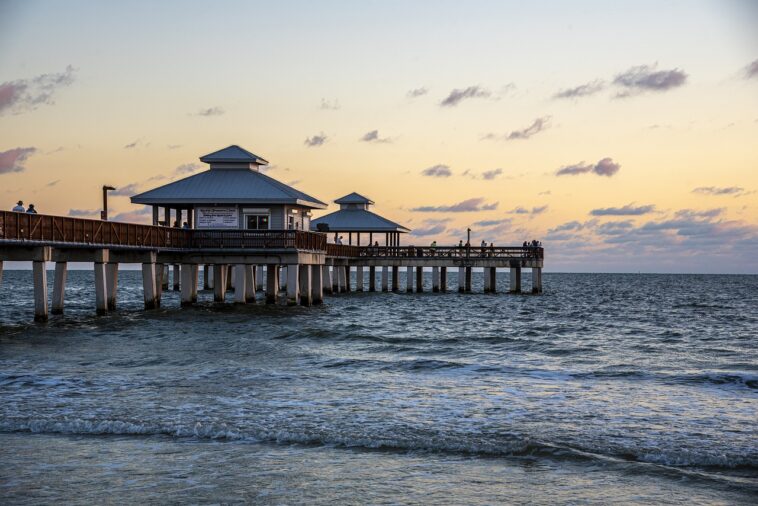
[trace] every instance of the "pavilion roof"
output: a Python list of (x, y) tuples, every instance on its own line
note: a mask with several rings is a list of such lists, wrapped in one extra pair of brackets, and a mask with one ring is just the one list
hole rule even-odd
[(311, 220), (311, 230), (317, 230), (318, 224), (323, 223), (328, 224), (330, 232), (394, 232), (407, 233), (411, 230), (366, 209), (342, 209), (315, 219)]

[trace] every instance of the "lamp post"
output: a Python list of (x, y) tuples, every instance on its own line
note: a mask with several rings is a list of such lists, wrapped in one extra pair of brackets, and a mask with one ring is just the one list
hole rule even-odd
[(107, 192), (110, 191), (115, 190), (115, 188), (107, 185), (103, 185), (102, 189), (103, 193), (103, 209), (101, 212), (101, 220), (108, 221), (108, 213)]

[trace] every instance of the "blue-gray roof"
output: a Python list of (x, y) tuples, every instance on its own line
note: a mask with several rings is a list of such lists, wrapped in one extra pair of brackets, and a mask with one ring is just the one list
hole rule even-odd
[(311, 196), (255, 170), (245, 169), (225, 169), (218, 168), (205, 171), (139, 194), (131, 197), (131, 203), (156, 205), (175, 204), (289, 204), (319, 209), (327, 208), (327, 204)]
[(268, 161), (236, 145), (231, 145), (231, 146), (200, 157), (200, 160), (205, 163), (253, 163), (261, 165), (267, 165)]
[(374, 204), (374, 202), (368, 198), (361, 195), (355, 192), (350, 193), (350, 194), (335, 200), (334, 199), (334, 203), (339, 204)]
[(311, 220), (311, 229), (316, 231), (318, 224), (323, 223), (328, 225), (330, 231), (341, 232), (410, 232), (410, 229), (391, 221), (365, 209), (343, 209), (315, 219)]

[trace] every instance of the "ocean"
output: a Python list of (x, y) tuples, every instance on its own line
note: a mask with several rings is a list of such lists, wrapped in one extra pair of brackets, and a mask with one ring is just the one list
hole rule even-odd
[[(140, 272), (121, 271), (117, 312), (95, 317), (93, 272), (69, 271), (65, 315), (34, 325), (31, 271), (5, 271), (0, 288), (0, 494), (2, 504), (91, 503), (428, 504), (563, 504), (567, 503), (748, 504), (758, 503), (758, 275), (544, 274), (544, 295), (508, 295), (506, 273), (498, 274), (498, 294), (431, 293), (427, 274), (427, 293), (353, 293), (327, 297), (323, 306), (213, 305), (211, 293), (201, 293), (198, 306), (180, 310), (178, 292), (164, 292), (161, 310), (143, 312)], [(474, 273), (474, 288), (481, 292), (482, 273)]]

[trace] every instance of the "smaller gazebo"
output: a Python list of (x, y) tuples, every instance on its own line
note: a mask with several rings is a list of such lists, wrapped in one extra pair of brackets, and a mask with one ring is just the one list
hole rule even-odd
[[(368, 245), (374, 244), (374, 234), (384, 234), (385, 240), (385, 246), (399, 246), (401, 233), (409, 233), (410, 229), (389, 220), (370, 211), (369, 206), (375, 203), (371, 200), (355, 192), (333, 201), (341, 206), (339, 210), (316, 219), (311, 220), (311, 230), (325, 232), (334, 233), (335, 243), (340, 234), (347, 234), (347, 244), (361, 246), (361, 234), (368, 234)], [(355, 243), (352, 241), (355, 234)]]

